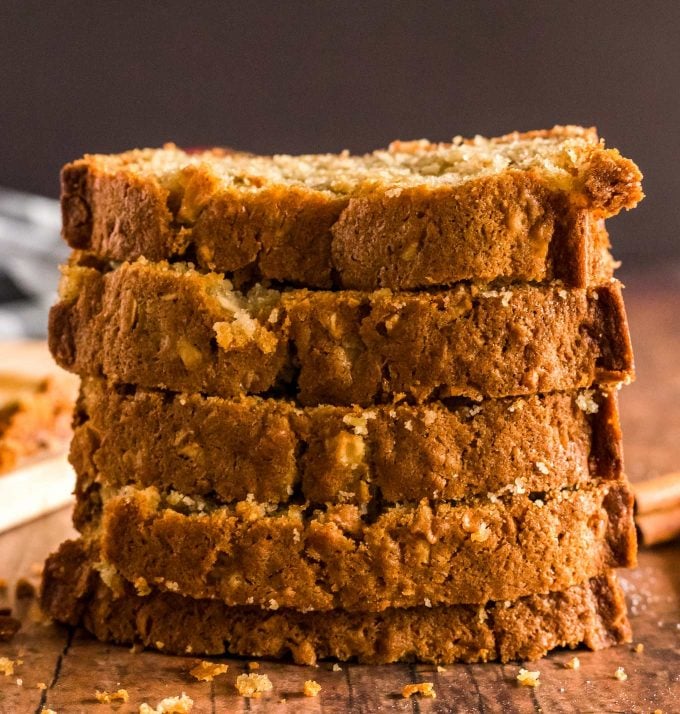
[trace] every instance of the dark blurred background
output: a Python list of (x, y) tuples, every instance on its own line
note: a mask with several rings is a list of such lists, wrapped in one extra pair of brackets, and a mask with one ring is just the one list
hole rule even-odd
[(616, 253), (628, 265), (680, 255), (680, 172), (678, 165), (680, 142), (680, 2), (341, 2), (132, 2), (3, 1), (0, 5), (2, 92), (0, 111), (0, 186), (57, 196), (59, 166), (85, 152), (114, 152), (137, 146), (156, 146), (170, 139), (183, 146), (226, 145), (258, 152), (366, 151), (398, 138), (448, 139), (454, 135), (495, 134), (567, 123), (596, 124), (608, 143), (636, 160), (644, 172), (647, 198), (638, 210), (610, 222)]

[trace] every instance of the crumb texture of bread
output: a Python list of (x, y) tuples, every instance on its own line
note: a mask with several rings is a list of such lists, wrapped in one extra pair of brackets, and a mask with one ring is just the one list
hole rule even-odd
[(557, 127), (548, 131), (438, 143), (426, 141), (393, 142), (388, 149), (361, 156), (342, 154), (264, 157), (217, 150), (188, 154), (172, 145), (111, 155), (89, 155), (66, 166), (62, 173), (63, 235), (70, 245), (112, 260), (129, 260), (144, 256), (152, 260), (193, 258), (202, 268), (313, 287), (412, 289), (472, 279), (526, 281), (560, 280), (579, 287), (606, 275), (608, 241), (598, 221), (637, 204), (642, 197), (640, 172), (633, 162), (603, 144), (592, 129)]
[(454, 396), (498, 397), (575, 389), (633, 378), (633, 359), (619, 282), (585, 290), (525, 285), (496, 291), (468, 285), (431, 293), (277, 290), (256, 287), (244, 296), (216, 274), (201, 274), (189, 268), (137, 261), (106, 273), (84, 266), (65, 267), (64, 283), (78, 282), (77, 298), (69, 288), (50, 312), (50, 348), (60, 366), (84, 376), (105, 375), (113, 381), (145, 387), (229, 397), (276, 392), (295, 395), (302, 405), (387, 403), (402, 394), (417, 403)]
[[(289, 401), (248, 397), (229, 400), (197, 394), (168, 395), (149, 390), (121, 388), (98, 378), (85, 378), (81, 388), (70, 458), (77, 474), (78, 511), (103, 488), (154, 486), (188, 506), (198, 498), (210, 497), (218, 505), (252, 498), (263, 503), (286, 503), (297, 497), (314, 504), (334, 503), (369, 504), (379, 498), (384, 503), (417, 502), (422, 499), (455, 500), (483, 496), (492, 499), (517, 491), (535, 492), (586, 485), (594, 479), (617, 480), (622, 478), (621, 438), (615, 393), (589, 390), (450, 404), (406, 405), (380, 405), (369, 408), (323, 406), (299, 408)], [(535, 464), (544, 464), (545, 474)]]
[(94, 548), (100, 550), (100, 567), (111, 571), (113, 580), (144, 581), (158, 588), (197, 598), (217, 598), (230, 605), (255, 605), (265, 609), (329, 610), (336, 608), (365, 611), (430, 604), (483, 603), (489, 600), (511, 600), (530, 593), (560, 590), (593, 577), (608, 568), (633, 566), (636, 554), (632, 495), (626, 483), (602, 483), (577, 490), (563, 490), (548, 494), (517, 494), (495, 502), (444, 503), (388, 506), (370, 511), (351, 504), (322, 506), (309, 514), (303, 505), (272, 507), (249, 500), (218, 508), (204, 501), (189, 507), (166, 497), (153, 487), (141, 490), (129, 486), (92, 503), (81, 530)]
[(277, 657), (291, 656), (296, 663), (310, 665), (327, 658), (377, 664), (401, 661), (417, 661), (437, 663), (535, 660), (557, 647), (575, 647), (581, 644), (595, 650), (632, 640), (623, 596), (614, 574), (609, 572), (560, 592), (528, 596), (512, 602), (487, 603), (484, 607), (465, 605), (402, 609), (392, 608), (381, 613), (360, 613), (337, 610), (320, 613), (288, 610), (264, 611), (251, 607), (229, 607), (216, 600), (198, 600), (156, 591), (142, 598), (127, 584), (119, 594), (114, 594), (93, 568), (82, 541), (67, 541), (47, 560), (41, 606), (56, 619), (73, 624), (81, 624), (103, 642), (138, 643), (153, 649), (157, 640), (165, 643), (164, 652), (183, 654), (189, 649), (196, 654)]

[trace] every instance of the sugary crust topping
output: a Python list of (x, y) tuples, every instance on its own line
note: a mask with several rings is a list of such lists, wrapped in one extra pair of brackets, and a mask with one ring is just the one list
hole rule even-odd
[[(525, 171), (538, 172), (558, 189), (581, 189), (590, 178), (592, 165), (603, 160), (616, 163), (624, 161), (616, 151), (605, 149), (595, 130), (572, 126), (563, 127), (555, 126), (553, 130), (512, 134), (490, 139), (478, 136), (468, 140), (458, 137), (447, 143), (434, 143), (424, 139), (413, 141), (393, 141), (389, 147), (361, 156), (343, 152), (339, 154), (257, 156), (218, 149), (189, 154), (170, 143), (158, 149), (133, 150), (119, 155), (87, 155), (83, 160), (96, 172), (106, 174), (125, 172), (156, 181), (162, 188), (182, 196), (179, 217), (190, 222), (212, 195), (220, 191), (256, 192), (264, 190), (303, 189), (345, 196), (384, 192), (387, 198), (396, 197), (405, 189), (451, 187), (467, 181), (497, 175), (507, 171)], [(630, 182), (639, 182), (639, 172), (631, 171)]]

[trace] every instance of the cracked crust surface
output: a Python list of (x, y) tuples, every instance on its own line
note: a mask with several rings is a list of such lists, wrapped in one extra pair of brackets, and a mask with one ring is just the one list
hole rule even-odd
[(138, 261), (107, 272), (76, 265), (66, 267), (59, 300), (50, 313), (50, 349), (60, 365), (81, 375), (105, 375), (113, 381), (148, 387), (229, 397), (278, 391), (296, 396), (301, 404), (372, 404), (406, 396), (415, 403), (452, 396), (495, 397), (567, 390), (632, 378), (633, 360), (620, 286), (616, 281), (591, 289), (523, 285), (498, 290), (467, 285), (432, 293), (278, 290), (256, 287), (244, 296), (217, 274), (201, 274), (190, 268)]
[(190, 597), (219, 599), (230, 605), (254, 604), (267, 609), (329, 610), (337, 608), (365, 611), (430, 604), (484, 603), (488, 600), (516, 599), (526, 594), (560, 590), (600, 574), (607, 568), (632, 566), (635, 561), (636, 545), (632, 511), (632, 495), (625, 483), (593, 485), (582, 490), (534, 494), (519, 493), (493, 502), (486, 500), (378, 507), (372, 512), (354, 505), (336, 505), (312, 510), (301, 506), (272, 507), (249, 500), (230, 506), (216, 506), (208, 500), (193, 498), (187, 503), (150, 487), (141, 491), (130, 487), (105, 495), (103, 508), (92, 502), (90, 517), (82, 530), (88, 540), (99, 547), (105, 566), (129, 582), (146, 583)]
[(590, 390), (485, 401), (420, 406), (390, 405), (367, 408), (326, 406), (298, 408), (289, 401), (248, 397), (230, 400), (193, 394), (170, 394), (113, 385), (99, 378), (86, 378), (82, 384), (70, 457), (78, 475), (77, 522), (84, 503), (100, 488), (120, 488), (129, 484), (209, 498), (221, 504), (244, 500), (251, 494), (257, 502), (282, 503), (297, 499), (315, 504), (340, 503), (369, 504), (376, 496), (386, 503), (434, 499), (451, 500), (506, 493), (519, 486), (529, 492), (585, 485), (594, 479), (615, 480), (622, 476), (621, 438), (615, 394)]
[(203, 268), (250, 279), (271, 279), (314, 288), (405, 289), (446, 285), (462, 280), (561, 281), (579, 287), (607, 276), (611, 270), (607, 236), (599, 221), (635, 204), (642, 198), (641, 175), (634, 163), (600, 143), (594, 130), (557, 126), (553, 130), (442, 144), (426, 142), (394, 142), (389, 149), (364, 156), (337, 155), (259, 157), (216, 150), (190, 156), (173, 146), (108, 156), (89, 155), (66, 166), (62, 173), (63, 236), (71, 246), (110, 259), (191, 259)]
[(265, 611), (250, 607), (230, 607), (214, 600), (196, 600), (154, 590), (140, 597), (129, 584), (116, 596), (92, 567), (92, 557), (80, 541), (68, 541), (46, 562), (41, 599), (42, 608), (55, 619), (74, 625), (81, 624), (102, 641), (130, 644), (136, 642), (152, 649), (157, 641), (164, 642), (164, 653), (211, 655), (227, 654), (256, 657), (292, 657), (295, 663), (313, 665), (318, 659), (331, 658), (372, 663), (415, 661), (439, 663), (526, 660), (538, 659), (555, 647), (574, 647), (582, 643), (595, 650), (632, 640), (623, 595), (613, 573), (608, 573), (565, 590), (544, 595), (531, 595), (512, 602), (486, 603), (484, 607), (460, 605), (386, 610), (380, 613), (354, 613), (339, 611), (302, 613), (289, 610)]

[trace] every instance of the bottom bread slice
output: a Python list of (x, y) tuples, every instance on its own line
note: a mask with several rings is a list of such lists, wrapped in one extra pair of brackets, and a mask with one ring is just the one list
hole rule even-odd
[(437, 663), (503, 661), (540, 658), (556, 647), (574, 647), (583, 644), (594, 650), (631, 640), (624, 598), (612, 571), (565, 590), (542, 595), (530, 595), (514, 601), (492, 602), (482, 606), (460, 605), (401, 609), (390, 608), (380, 613), (352, 613), (339, 610), (303, 613), (284, 609), (273, 612), (251, 607), (230, 607), (218, 601), (193, 599), (167, 592), (151, 591), (141, 596), (127, 583), (117, 595), (104, 583), (82, 541), (67, 541), (46, 562), (41, 598), (43, 608), (55, 619), (74, 625), (80, 624), (102, 641), (140, 644), (175, 654), (215, 655), (228, 654), (255, 657), (291, 657), (298, 664), (314, 664), (317, 659), (331, 658), (371, 663), (418, 661)]

